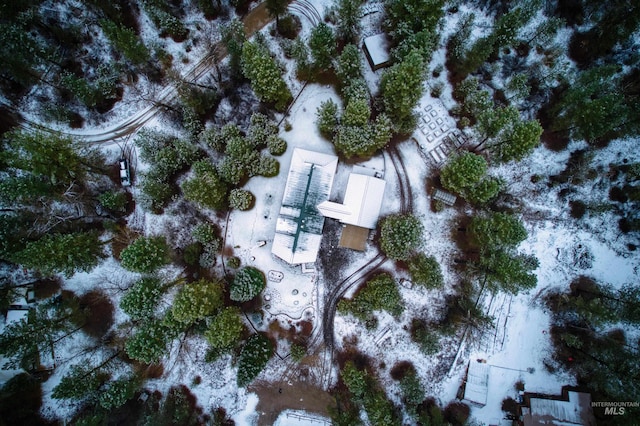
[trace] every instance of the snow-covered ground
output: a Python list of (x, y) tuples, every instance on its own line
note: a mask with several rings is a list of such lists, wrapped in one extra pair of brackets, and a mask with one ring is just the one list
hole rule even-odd
[(266, 313), (277, 316), (281, 315), (291, 319), (316, 319), (318, 274), (314, 271), (303, 272), (301, 265), (293, 266), (271, 254), (276, 225), (292, 155), (294, 148), (299, 147), (322, 153), (335, 154), (332, 144), (320, 136), (315, 123), (315, 112), (321, 102), (332, 99), (336, 102), (338, 98), (333, 87), (310, 84), (304, 90), (296, 103), (291, 109), (288, 119), (293, 125), (291, 131), (281, 131), (280, 135), (288, 144), (287, 151), (278, 158), (280, 165), (280, 174), (274, 178), (253, 177), (244, 188), (256, 195), (255, 208), (245, 212), (237, 211), (231, 214), (226, 231), (226, 246), (233, 248), (234, 255), (239, 257), (244, 265), (254, 265), (264, 271), (269, 279), (263, 297)]
[[(567, 202), (557, 194), (558, 188), (548, 188), (546, 177), (560, 172), (565, 166), (570, 152), (585, 147), (585, 143), (575, 142), (562, 152), (553, 152), (541, 146), (522, 162), (493, 167), (489, 172), (507, 181), (506, 191), (521, 202), (520, 213), (530, 235), (519, 249), (538, 258), (538, 286), (526, 294), (485, 296), (482, 300), (484, 310), (495, 318), (495, 327), (476, 340), (466, 339), (463, 343), (449, 337), (442, 357), (426, 358), (411, 340), (407, 328), (413, 317), (433, 318), (460, 277), (454, 266), (457, 249), (451, 235), (459, 215), (472, 213), (449, 208), (437, 213), (431, 212), (426, 180), (437, 173), (438, 166), (428, 155), (441, 139), (427, 140), (428, 132), (420, 132), (415, 141), (409, 140), (399, 145), (412, 185), (414, 212), (425, 227), (423, 249), (442, 265), (445, 282), (444, 290), (438, 291), (399, 287), (407, 309), (398, 321), (385, 314), (380, 315), (377, 330), (368, 331), (352, 318), (338, 315), (336, 321), (337, 344), (350, 336), (357, 336), (357, 348), (388, 367), (380, 370), (380, 379), (392, 400), (399, 403), (400, 391), (388, 370), (399, 361), (412, 360), (430, 396), (434, 396), (444, 405), (455, 398), (468, 364), (481, 358), (490, 366), (487, 406), (472, 408), (472, 417), (481, 422), (498, 424), (504, 416), (501, 407), (502, 399), (516, 396), (514, 384), (522, 380), (527, 391), (557, 394), (564, 385), (574, 384), (574, 378), (563, 373), (550, 373), (544, 365), (551, 351), (548, 331), (550, 316), (540, 298), (549, 290), (566, 288), (573, 279), (583, 274), (616, 287), (639, 280), (640, 251), (630, 252), (627, 248), (629, 237), (621, 234), (611, 213), (590, 216), (578, 221), (569, 216)], [(271, 245), (293, 148), (300, 147), (321, 152), (334, 153), (332, 144), (320, 136), (315, 123), (317, 109), (321, 102), (331, 98), (340, 105), (339, 96), (332, 87), (309, 83), (291, 108), (287, 117), (293, 129), (279, 133), (289, 144), (286, 153), (279, 158), (280, 174), (273, 178), (253, 177), (245, 187), (256, 195), (255, 207), (247, 212), (233, 211), (225, 228), (226, 244), (245, 265), (254, 265), (269, 275), (270, 271), (282, 273), (282, 280), (270, 279), (263, 294), (265, 322), (304, 318), (319, 326), (317, 313), (327, 279), (320, 270), (305, 274), (300, 267), (293, 267), (271, 255)], [(165, 369), (162, 377), (150, 380), (145, 386), (165, 392), (176, 383), (187, 384), (203, 408), (223, 407), (238, 425), (256, 424), (258, 396), (237, 387), (231, 357), (224, 357), (213, 363), (204, 362), (206, 345), (202, 339), (191, 338), (178, 347), (177, 341), (164, 359)], [(128, 319), (117, 306), (123, 291), (138, 275), (126, 272), (112, 259), (104, 262), (89, 274), (76, 274), (62, 286), (80, 295), (97, 288), (106, 292), (115, 304), (115, 328)], [(48, 417), (66, 418), (72, 414), (73, 405), (50, 399), (50, 393), (81, 349), (89, 344), (86, 339), (73, 336), (59, 353), (61, 364), (44, 386), (44, 414)], [(640, 161), (636, 140), (619, 140), (596, 152), (594, 163), (606, 168), (611, 163)], [(426, 105), (437, 105), (438, 115), (449, 128), (454, 125), (446, 110), (455, 104), (443, 73), (444, 90), (440, 101), (433, 100), (427, 90), (418, 108), (424, 115)], [(150, 215), (138, 209), (129, 224), (147, 234), (160, 234), (171, 217)], [(163, 46), (174, 56), (177, 71), (184, 74), (203, 52), (202, 43), (187, 53), (168, 38)], [(112, 120), (97, 127), (106, 129), (143, 107), (136, 99), (137, 94), (126, 90), (124, 101), (111, 112)], [(386, 189), (382, 215), (397, 212), (400, 204), (395, 175), (385, 170)], [(277, 425), (328, 424), (327, 419), (295, 411), (286, 411), (278, 418)], [(608, 196), (600, 185), (603, 175), (578, 187), (576, 197), (585, 201), (605, 200)], [(340, 164), (331, 199), (340, 199), (351, 166)], [(259, 378), (280, 377), (284, 364), (275, 356)], [(464, 5), (457, 14), (446, 15), (443, 38), (452, 32), (461, 14), (471, 9)], [(577, 265), (576, 250), (578, 246), (594, 255), (592, 265), (583, 269)], [(369, 253), (351, 254), (345, 275), (373, 256)], [(292, 61), (282, 61), (288, 65), (287, 80), (295, 95), (303, 86), (293, 78)], [(365, 71), (369, 87), (375, 88), (382, 72)], [(409, 277), (388, 261), (382, 269), (392, 272), (398, 280)], [(364, 17), (370, 25), (364, 33), (379, 25), (378, 11)], [(435, 52), (430, 68), (444, 62), (444, 47)], [(313, 2), (322, 16), (332, 2), (328, 0)], [(435, 367), (446, 372), (441, 382), (430, 381)], [(152, 33), (151, 23), (145, 18), (142, 23), (143, 38)], [(388, 168), (381, 155), (371, 160), (375, 168)], [(181, 274), (176, 268), (167, 268), (162, 272), (173, 278)], [(310, 22), (302, 16), (303, 35), (309, 35)], [(162, 127), (162, 120), (154, 120), (146, 125)], [(97, 352), (87, 359), (99, 359), (104, 354)], [(542, 181), (532, 182), (532, 175), (542, 176)], [(143, 83), (137, 90), (152, 90)], [(25, 105), (25, 112), (32, 112), (33, 106)], [(201, 377), (202, 383), (194, 384), (195, 376)]]

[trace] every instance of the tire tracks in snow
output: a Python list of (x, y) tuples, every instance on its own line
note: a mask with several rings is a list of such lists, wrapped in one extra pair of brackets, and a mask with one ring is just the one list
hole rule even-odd
[[(160, 92), (150, 105), (140, 110), (121, 122), (99, 129), (88, 130), (77, 132), (68, 130), (62, 131), (52, 129), (41, 123), (23, 117), (16, 108), (3, 102), (0, 104), (18, 116), (20, 120), (19, 126), (27, 130), (37, 130), (77, 138), (87, 143), (94, 144), (103, 144), (112, 143), (135, 132), (152, 119), (160, 112), (162, 105), (170, 102), (176, 98), (178, 89), (172, 84), (168, 84)], [(222, 43), (218, 42), (210, 52), (202, 58), (182, 76), (182, 80), (195, 82), (211, 69), (212, 64), (223, 59), (227, 54)], [(242, 20), (245, 25), (245, 33), (249, 37), (266, 26), (271, 20), (266, 10), (266, 4), (262, 3), (247, 14)], [(248, 28), (248, 24), (253, 26)]]

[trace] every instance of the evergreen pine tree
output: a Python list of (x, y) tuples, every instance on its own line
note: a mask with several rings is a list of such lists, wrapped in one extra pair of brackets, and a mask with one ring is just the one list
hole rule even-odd
[(235, 307), (226, 307), (219, 312), (212, 320), (204, 335), (207, 341), (213, 348), (223, 350), (234, 347), (239, 341), (242, 334), (245, 328), (241, 318), (241, 313), (239, 309)]
[(226, 208), (227, 194), (228, 189), (226, 184), (221, 179), (214, 166), (208, 160), (202, 160), (194, 163), (193, 168), (195, 173), (195, 177), (182, 183), (182, 188), (185, 198), (196, 203), (208, 208), (219, 210)]
[(191, 324), (208, 316), (212, 315), (223, 305), (224, 291), (223, 284), (219, 282), (213, 282), (205, 279), (201, 279), (193, 283), (185, 284), (179, 291), (174, 301), (171, 309), (173, 317), (176, 321), (187, 324)]
[(332, 29), (325, 23), (322, 22), (313, 28), (309, 40), (309, 47), (314, 67), (320, 71), (324, 71), (333, 67), (332, 61), (336, 54), (336, 49), (335, 36)]
[(385, 113), (388, 115), (397, 131), (408, 132), (412, 130), (415, 126), (415, 119), (413, 115), (413, 110), (423, 93), (424, 65), (422, 57), (419, 52), (415, 51), (406, 56), (404, 60), (385, 71), (381, 79), (380, 86), (380, 91)]
[(153, 317), (158, 305), (158, 303), (163, 293), (160, 280), (154, 277), (145, 277), (134, 283), (134, 285), (126, 291), (120, 302), (121, 309), (134, 320), (139, 320)]
[(121, 263), (124, 268), (135, 272), (146, 273), (151, 273), (167, 263), (168, 259), (168, 248), (164, 237), (140, 237), (121, 252)]
[(68, 277), (79, 271), (89, 271), (97, 265), (100, 259), (105, 257), (103, 245), (100, 241), (98, 232), (79, 232), (68, 234), (46, 234), (38, 240), (26, 243), (25, 248), (12, 256), (12, 260), (26, 268), (36, 270), (45, 275), (51, 275), (59, 272)]
[(280, 111), (284, 111), (287, 105), (291, 101), (292, 96), (282, 76), (282, 73), (277, 63), (266, 47), (255, 42), (246, 41), (242, 47), (241, 65), (243, 74), (251, 81), (252, 87), (258, 98), (262, 101), (275, 104), (275, 108)]
[(248, 266), (239, 270), (234, 278), (230, 288), (230, 296), (231, 300), (243, 302), (251, 300), (261, 292), (266, 287), (266, 281), (263, 273), (256, 268)]
[(273, 354), (273, 345), (269, 339), (262, 334), (253, 334), (247, 341), (241, 352), (238, 362), (237, 382), (239, 387), (244, 387), (253, 381), (264, 368)]
[(415, 284), (421, 285), (429, 289), (441, 288), (443, 284), (443, 277), (440, 265), (433, 256), (428, 256), (421, 252), (409, 258), (408, 265), (412, 282)]
[(388, 257), (394, 260), (407, 260), (420, 245), (422, 242), (423, 227), (417, 217), (407, 214), (405, 215), (399, 214), (388, 216), (381, 221), (380, 230), (380, 240), (381, 248)]

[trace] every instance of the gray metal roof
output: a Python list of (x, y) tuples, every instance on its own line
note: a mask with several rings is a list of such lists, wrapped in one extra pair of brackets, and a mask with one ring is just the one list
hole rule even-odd
[(325, 217), (317, 210), (317, 205), (325, 201), (329, 198), (338, 160), (336, 156), (296, 148), (293, 153), (290, 167), (279, 216), (277, 222), (272, 251), (275, 255), (292, 264), (309, 263), (315, 262), (320, 245)]
[(443, 203), (449, 206), (453, 206), (455, 203), (457, 199), (458, 198), (454, 195), (439, 189), (435, 189), (433, 193), (432, 198), (435, 200), (441, 201)]

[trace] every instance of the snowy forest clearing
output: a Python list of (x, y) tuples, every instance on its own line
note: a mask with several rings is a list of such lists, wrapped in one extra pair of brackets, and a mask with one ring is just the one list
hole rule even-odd
[[(9, 74), (1, 103), (24, 115), (23, 126), (86, 136), (84, 146), (50, 135), (11, 131), (2, 136), (2, 252), (7, 318), (24, 318), (2, 324), (3, 360), (32, 372), (45, 365), (45, 351), (54, 353), (55, 369), (16, 377), (39, 403), (32, 413), (41, 423), (132, 420), (144, 425), (183, 415), (178, 423), (293, 424), (499, 424), (516, 416), (522, 392), (558, 396), (568, 385), (591, 392), (595, 401), (633, 395), (639, 333), (638, 169), (637, 129), (632, 118), (637, 111), (635, 37), (624, 39), (592, 57), (577, 48), (574, 39), (592, 31), (559, 4), (519, 3), (512, 9), (485, 2), (416, 2), (410, 14), (401, 0), (358, 4), (354, 0), (266, 2), (248, 12), (251, 1), (234, 10), (223, 1), (204, 11), (206, 2), (117, 2), (124, 16), (105, 5), (82, 8), (70, 0), (55, 8), (72, 23), (91, 17), (77, 45), (89, 47), (75, 65), (60, 61), (41, 75), (53, 81), (24, 81)], [(271, 253), (292, 154), (296, 148), (340, 157), (328, 201), (342, 203), (350, 173), (364, 167), (386, 182), (378, 226), (367, 234), (364, 252), (340, 247), (341, 222), (326, 218), (316, 264), (291, 265)], [(359, 41), (387, 33), (392, 65), (385, 70), (370, 70)], [(487, 373), (484, 407), (462, 399), (468, 367), (480, 364)], [(584, 0), (585, 22), (605, 25), (609, 12)], [(134, 187), (122, 189), (114, 167), (124, 157), (131, 165)], [(431, 197), (436, 188), (457, 196), (452, 207)], [(640, 21), (639, 7), (626, 14), (625, 35)], [(2, 30), (14, 37), (21, 23), (2, 16)], [(35, 26), (40, 42), (59, 37), (44, 26)], [(52, 144), (44, 169), (34, 160), (46, 144)], [(36, 303), (25, 301), (20, 289), (35, 286)], [(8, 377), (5, 399), (22, 398)], [(619, 67), (593, 65), (602, 58), (625, 64)], [(142, 127), (115, 147), (110, 139), (133, 131)], [(102, 57), (113, 69), (96, 68), (95, 57)], [(208, 61), (224, 45), (228, 56)], [(97, 150), (86, 148), (91, 141), (107, 142)], [(27, 306), (29, 317), (12, 315)], [(35, 18), (48, 10), (32, 6)], [(7, 63), (12, 73), (21, 61)], [(37, 344), (24, 345), (26, 335)]]

